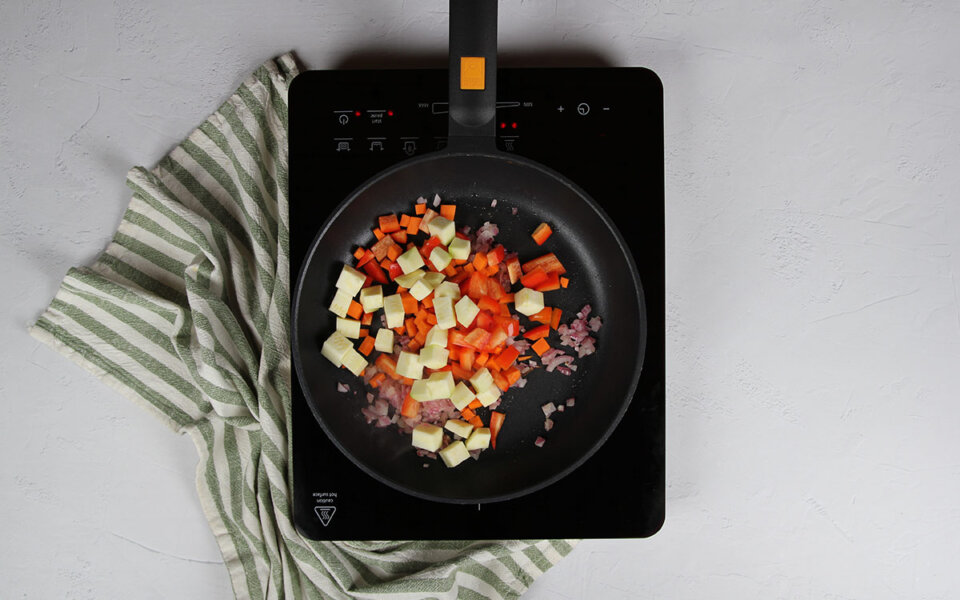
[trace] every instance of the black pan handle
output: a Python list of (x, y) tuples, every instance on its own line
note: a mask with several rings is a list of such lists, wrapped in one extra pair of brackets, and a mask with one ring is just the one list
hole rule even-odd
[(470, 151), (495, 149), (496, 117), (497, 0), (450, 0), (449, 43), (449, 106), (448, 145), (449, 149)]

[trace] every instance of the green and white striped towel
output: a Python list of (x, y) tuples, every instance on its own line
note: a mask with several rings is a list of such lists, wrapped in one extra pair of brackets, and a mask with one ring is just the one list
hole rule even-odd
[(571, 550), (577, 540), (316, 542), (301, 537), (291, 522), (289, 298), (287, 184), (287, 89), (298, 68), (289, 53), (258, 68), (222, 106), (153, 169), (133, 168), (127, 178), (134, 195), (113, 240), (92, 266), (70, 269), (52, 303), (31, 329), (33, 335), (89, 370), (106, 383), (148, 409), (176, 431), (190, 434), (200, 455), (196, 481), (201, 503), (217, 540), (238, 598), (514, 598)]

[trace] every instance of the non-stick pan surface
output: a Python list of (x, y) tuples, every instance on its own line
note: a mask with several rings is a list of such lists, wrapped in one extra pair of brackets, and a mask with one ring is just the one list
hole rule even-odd
[[(370, 475), (401, 491), (435, 501), (474, 503), (504, 500), (532, 492), (566, 475), (588, 458), (612, 432), (631, 401), (642, 368), (646, 337), (646, 316), (642, 288), (632, 256), (619, 232), (598, 205), (573, 183), (539, 164), (490, 149), (463, 151), (453, 144), (450, 150), (406, 161), (371, 179), (340, 204), (317, 234), (299, 276), (293, 304), (292, 344), (295, 366), (310, 408), (326, 433), (348, 458)], [(435, 194), (457, 205), (456, 222), (476, 228), (487, 220), (499, 226), (497, 241), (526, 260), (553, 251), (562, 261), (572, 282), (568, 288), (546, 293), (546, 305), (561, 307), (566, 323), (587, 303), (603, 321), (595, 354), (577, 360), (578, 369), (571, 377), (538, 369), (529, 375), (526, 387), (505, 392), (500, 408), (507, 416), (495, 450), (484, 451), (478, 461), (468, 460), (454, 469), (416, 455), (409, 438), (394, 427), (383, 429), (367, 424), (359, 409), (366, 405), (364, 394), (338, 394), (336, 381), (350, 382), (353, 390), (361, 389), (361, 382), (320, 355), (321, 344), (335, 328), (335, 316), (327, 310), (342, 263), (351, 264), (353, 248), (369, 245), (377, 215), (408, 212), (418, 196), (433, 198)], [(542, 405), (552, 401), (558, 405), (575, 396), (576, 406), (557, 419), (554, 429), (545, 435)], [(540, 248), (529, 235), (540, 222), (549, 222), (556, 233)], [(495, 24), (495, 3), (462, 1), (466, 6), (492, 6)], [(542, 448), (534, 447), (533, 440), (542, 433), (548, 440)], [(451, 3), (451, 34), (457, 6), (460, 0)]]

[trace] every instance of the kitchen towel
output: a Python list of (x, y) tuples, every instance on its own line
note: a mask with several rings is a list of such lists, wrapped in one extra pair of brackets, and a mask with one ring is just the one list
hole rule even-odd
[(534, 579), (570, 552), (577, 540), (316, 542), (299, 536), (291, 518), (289, 301), (287, 183), (287, 89), (299, 69), (289, 53), (262, 65), (197, 129), (152, 169), (133, 168), (126, 179), (134, 195), (111, 243), (92, 266), (70, 269), (49, 307), (30, 330), (34, 336), (81, 365), (112, 387), (150, 410), (175, 431), (190, 434), (200, 455), (196, 480), (200, 501), (220, 548), (237, 598), (517, 598)]

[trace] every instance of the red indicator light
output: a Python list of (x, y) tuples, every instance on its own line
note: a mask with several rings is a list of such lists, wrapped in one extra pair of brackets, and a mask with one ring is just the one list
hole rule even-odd
[(505, 122), (501, 122), (500, 124), (500, 128), (502, 129), (506, 128), (506, 124)]
[(355, 111), (355, 113), (354, 113), (356, 117), (360, 117), (362, 115), (361, 111), (357, 110), (359, 111)]
[(387, 113), (388, 116), (393, 116), (394, 114), (395, 113), (391, 110), (388, 110)]
[(515, 129), (517, 128), (517, 124), (516, 122), (512, 122), (511, 125), (512, 128)]

